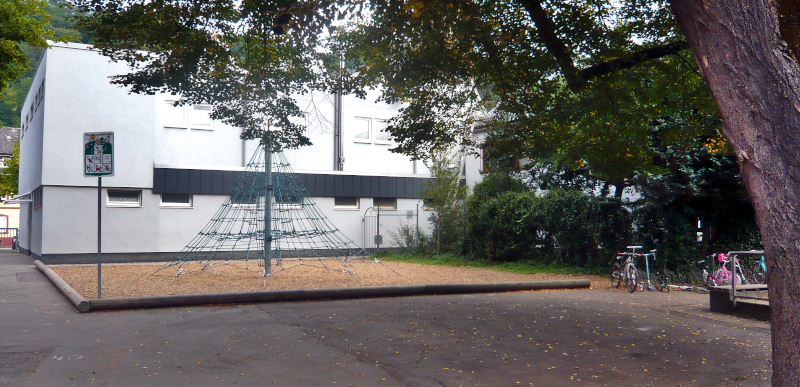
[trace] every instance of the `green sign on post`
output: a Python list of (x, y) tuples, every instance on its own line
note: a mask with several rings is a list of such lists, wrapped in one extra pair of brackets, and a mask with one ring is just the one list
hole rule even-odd
[(102, 299), (102, 255), (101, 251), (102, 241), (102, 223), (101, 219), (102, 201), (102, 176), (114, 176), (114, 159), (113, 155), (114, 143), (114, 132), (95, 132), (93, 133), (84, 133), (83, 137), (84, 155), (84, 177), (98, 177), (97, 204), (97, 262), (98, 266), (97, 271), (97, 285), (98, 299)]
[(84, 176), (90, 177), (91, 176), (114, 176), (114, 159), (113, 155), (114, 139), (114, 132), (95, 132), (93, 133), (84, 133), (83, 137), (84, 149)]

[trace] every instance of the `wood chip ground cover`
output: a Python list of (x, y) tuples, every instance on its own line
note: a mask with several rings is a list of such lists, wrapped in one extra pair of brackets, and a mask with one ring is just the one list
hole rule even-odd
[[(329, 269), (308, 265), (300, 265), (285, 269), (273, 267), (273, 275), (266, 278), (266, 285), (263, 277), (256, 272), (229, 265), (218, 266), (200, 270), (200, 264), (183, 268), (186, 273), (175, 278), (179, 268), (175, 266), (158, 271), (164, 264), (106, 264), (102, 266), (102, 280), (103, 298), (124, 298), (187, 294), (201, 294), (274, 290), (429, 284), (519, 282), (560, 280), (586, 278), (591, 280), (592, 288), (610, 288), (609, 278), (593, 275), (543, 274), (522, 274), (482, 268), (425, 265), (393, 261), (377, 263), (372, 260), (353, 260), (349, 264), (352, 275), (343, 271), (343, 266), (337, 261), (322, 261)], [(48, 266), (86, 299), (95, 299), (97, 294), (97, 265), (52, 265)]]

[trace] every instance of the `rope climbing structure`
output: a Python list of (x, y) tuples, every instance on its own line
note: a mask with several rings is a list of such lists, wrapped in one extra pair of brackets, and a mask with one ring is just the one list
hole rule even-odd
[(233, 266), (261, 274), (265, 279), (275, 271), (283, 270), (299, 265), (308, 265), (350, 273), (350, 259), (361, 257), (363, 250), (336, 228), (320, 210), (296, 175), (282, 152), (271, 152), (260, 145), (243, 173), (238, 177), (236, 184), (215, 215), (196, 237), (184, 248), (174, 261), (165, 264), (159, 270), (179, 266), (174, 280), (181, 275), (222, 265)]

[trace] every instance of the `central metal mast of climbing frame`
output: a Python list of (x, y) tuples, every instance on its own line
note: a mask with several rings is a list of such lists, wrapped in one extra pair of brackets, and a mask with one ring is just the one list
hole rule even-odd
[(264, 145), (265, 155), (265, 185), (264, 214), (264, 277), (271, 275), (271, 252), (272, 232), (271, 221), (272, 223), (271, 198), (271, 194), (273, 190), (272, 183), (272, 153), (270, 147), (266, 144)]

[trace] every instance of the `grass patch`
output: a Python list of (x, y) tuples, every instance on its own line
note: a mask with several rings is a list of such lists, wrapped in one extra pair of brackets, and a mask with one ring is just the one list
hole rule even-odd
[(464, 257), (451, 254), (434, 255), (408, 254), (389, 252), (379, 252), (374, 256), (382, 260), (444, 266), (459, 266), (481, 268), (486, 268), (522, 274), (550, 273), (555, 274), (595, 274), (604, 275), (608, 273), (608, 269), (596, 268), (587, 268), (571, 266), (564, 264), (548, 264), (540, 262), (530, 261), (503, 262), (501, 263), (488, 263), (484, 261), (470, 260)]

